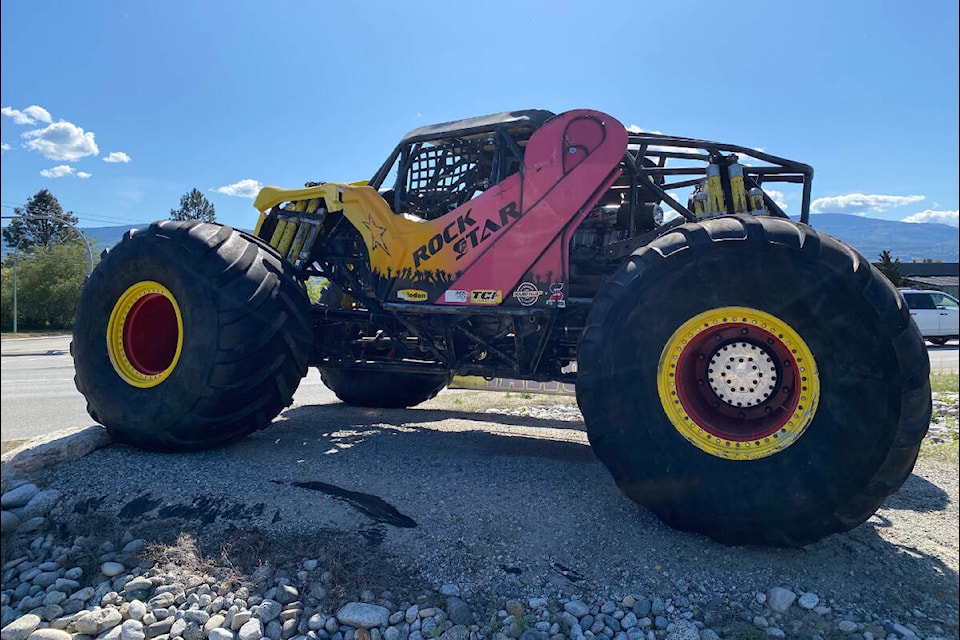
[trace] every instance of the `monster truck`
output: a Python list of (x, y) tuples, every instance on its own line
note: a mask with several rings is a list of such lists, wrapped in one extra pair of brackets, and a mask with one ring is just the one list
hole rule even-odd
[[(161, 221), (122, 238), (87, 280), (78, 306), (72, 347), (78, 388), (86, 397), (89, 412), (116, 440), (147, 449), (179, 451), (225, 444), (266, 426), (288, 404), (309, 365), (318, 368), (324, 382), (344, 403), (379, 408), (411, 407), (438, 394), (455, 374), (574, 383), (590, 443), (623, 492), (670, 525), (731, 544), (804, 545), (864, 522), (910, 475), (931, 416), (929, 364), (921, 337), (896, 289), (854, 249), (808, 226), (813, 170), (807, 165), (742, 146), (628, 130), (613, 117), (593, 110), (523, 110), (422, 127), (407, 134), (369, 182), (308, 182), (303, 189), (262, 188), (254, 203), (260, 214), (252, 233), (210, 223)], [(764, 187), (792, 182), (801, 200), (799, 221), (791, 220)], [(307, 299), (305, 282), (320, 277), (330, 283), (316, 304)]]

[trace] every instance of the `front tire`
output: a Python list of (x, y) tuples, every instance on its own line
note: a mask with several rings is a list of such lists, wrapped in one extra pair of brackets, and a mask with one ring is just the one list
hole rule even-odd
[(173, 451), (205, 448), (231, 442), (265, 426), (289, 403), (305, 371), (312, 337), (307, 297), (285, 263), (263, 243), (232, 228), (214, 224), (162, 221), (140, 232), (128, 232), (117, 246), (107, 252), (85, 285), (77, 308), (72, 346), (77, 388), (86, 398), (90, 415), (106, 427), (115, 440), (146, 449)]
[(867, 519), (909, 476), (931, 416), (929, 365), (922, 339), (894, 287), (852, 249), (803, 225), (780, 219), (737, 215), (679, 227), (637, 252), (597, 295), (581, 340), (577, 394), (592, 445), (623, 491), (675, 528), (698, 532), (725, 543), (800, 546), (853, 527)]

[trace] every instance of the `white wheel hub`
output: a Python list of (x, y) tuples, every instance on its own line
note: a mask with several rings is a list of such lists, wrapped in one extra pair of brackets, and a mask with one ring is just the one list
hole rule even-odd
[(740, 407), (754, 407), (766, 401), (774, 392), (777, 380), (776, 364), (766, 351), (754, 344), (746, 342), (734, 342), (723, 346), (712, 355), (708, 369), (708, 384), (720, 400), (731, 406)]

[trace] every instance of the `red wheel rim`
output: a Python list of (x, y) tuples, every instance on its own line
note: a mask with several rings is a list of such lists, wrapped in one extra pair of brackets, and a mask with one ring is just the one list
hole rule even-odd
[(148, 376), (157, 375), (165, 371), (172, 363), (177, 353), (179, 337), (179, 325), (176, 312), (170, 300), (158, 293), (151, 293), (139, 299), (131, 308), (125, 320), (123, 334), (124, 349), (129, 362), (140, 372)]

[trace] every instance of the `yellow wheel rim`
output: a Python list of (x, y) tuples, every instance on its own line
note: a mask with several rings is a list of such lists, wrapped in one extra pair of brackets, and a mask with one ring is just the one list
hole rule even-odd
[(816, 412), (820, 394), (820, 382), (812, 351), (798, 333), (784, 321), (770, 314), (752, 308), (731, 306), (706, 311), (687, 320), (671, 336), (661, 353), (657, 374), (658, 395), (667, 417), (681, 436), (696, 447), (715, 457), (734, 460), (756, 460), (778, 453), (795, 443), (809, 426)]
[(141, 281), (129, 287), (118, 299), (111, 312), (107, 328), (107, 344), (109, 358), (116, 372), (126, 383), (139, 388), (150, 388), (158, 385), (168, 378), (176, 368), (183, 347), (183, 325), (181, 313), (175, 298), (167, 288), (155, 281)]

